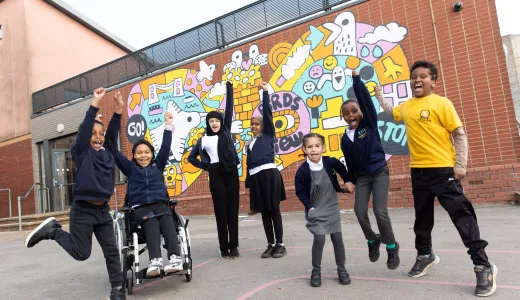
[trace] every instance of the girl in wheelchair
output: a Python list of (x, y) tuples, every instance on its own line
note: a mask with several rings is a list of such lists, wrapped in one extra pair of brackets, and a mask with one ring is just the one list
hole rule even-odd
[[(173, 115), (166, 111), (163, 137), (161, 146), (157, 156), (155, 156), (155, 150), (152, 144), (143, 139), (135, 143), (132, 150), (133, 160), (128, 160), (120, 151), (115, 151), (114, 155), (116, 164), (128, 179), (127, 193), (131, 210), (130, 220), (140, 224), (144, 231), (150, 259), (151, 262), (147, 270), (147, 277), (159, 276), (162, 270), (167, 274), (182, 271), (183, 269), (176, 229), (172, 211), (168, 206), (169, 199), (163, 179), (163, 173), (168, 160), (172, 141), (173, 121)], [(164, 238), (169, 258), (169, 262), (164, 267), (161, 252), (161, 232)]]

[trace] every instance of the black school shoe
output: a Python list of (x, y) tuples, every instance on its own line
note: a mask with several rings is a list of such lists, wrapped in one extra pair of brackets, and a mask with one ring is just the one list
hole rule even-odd
[(28, 249), (39, 243), (40, 241), (45, 240), (53, 239), (56, 229), (61, 228), (61, 226), (54, 217), (50, 217), (44, 221), (36, 228), (29, 234), (25, 241), (25, 245)]
[(408, 274), (409, 277), (417, 278), (426, 275), (429, 268), (433, 266), (438, 264), (440, 262), (440, 258), (437, 256), (432, 252), (429, 257), (427, 257), (417, 256), (416, 261), (414, 265)]
[(280, 258), (286, 255), (287, 253), (286, 247), (280, 244), (277, 244), (274, 248), (272, 255), (273, 258)]
[(496, 277), (498, 270), (496, 266), (490, 263), (491, 267), (481, 266), (475, 266), (474, 269), (476, 276), (477, 284), (475, 290), (475, 296), (486, 297), (492, 295), (496, 290)]
[(345, 285), (349, 285), (351, 283), (351, 279), (348, 273), (338, 273), (338, 277), (339, 277), (340, 284)]
[(371, 262), (375, 262), (379, 260), (380, 254), (381, 239), (379, 234), (377, 234), (377, 238), (376, 239), (373, 243), (367, 242), (369, 250), (369, 259)]
[(321, 285), (321, 274), (312, 274), (311, 277), (310, 281), (310, 285), (313, 287), (320, 287)]
[(223, 259), (229, 259), (230, 257), (230, 255), (229, 250), (223, 250), (225, 251), (220, 250), (220, 257)]
[(399, 243), (396, 242), (395, 244), (395, 248), (391, 249), (387, 248), (388, 259), (387, 260), (387, 265), (388, 269), (393, 270), (394, 270), (399, 267), (400, 263), (399, 252), (399, 247), (400, 249)]
[(238, 248), (233, 248), (232, 250), (231, 248), (230, 254), (230, 258), (233, 259), (239, 259), (240, 255), (239, 254)]
[(268, 258), (272, 257), (274, 248), (271, 244), (269, 244), (266, 250), (262, 253), (261, 257), (264, 258)]
[(124, 289), (122, 288), (113, 288), (110, 295), (109, 300), (126, 300), (126, 294)]

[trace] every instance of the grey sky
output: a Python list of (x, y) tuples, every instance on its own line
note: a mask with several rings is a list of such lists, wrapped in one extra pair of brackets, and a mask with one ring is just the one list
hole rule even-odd
[[(87, 17), (128, 43), (138, 49), (174, 35), (256, 1), (252, 0), (219, 1), (211, 0), (100, 0), (62, 0), (76, 9)], [(520, 10), (520, 0), (496, 0), (501, 31), (501, 35), (514, 34), (520, 34), (520, 21), (518, 17)], [(470, 0), (463, 1), (470, 4)]]

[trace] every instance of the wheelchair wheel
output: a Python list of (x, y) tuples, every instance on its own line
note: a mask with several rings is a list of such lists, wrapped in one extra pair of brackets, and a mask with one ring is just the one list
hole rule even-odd
[(191, 241), (189, 236), (189, 232), (185, 229), (184, 228), (185, 232), (187, 245), (188, 254), (187, 256), (189, 260), (187, 264), (186, 270), (185, 273), (186, 280), (191, 283), (193, 270), (192, 266), (191, 247)]
[(120, 218), (115, 225), (115, 234), (117, 246), (119, 251), (120, 259), (121, 271), (124, 272), (128, 269), (127, 264), (126, 260), (127, 260), (126, 250), (124, 250), (124, 249), (126, 242), (126, 235), (124, 225)]
[(130, 276), (126, 276), (127, 278), (126, 282), (127, 294), (130, 295), (133, 293), (133, 273), (132, 271)]

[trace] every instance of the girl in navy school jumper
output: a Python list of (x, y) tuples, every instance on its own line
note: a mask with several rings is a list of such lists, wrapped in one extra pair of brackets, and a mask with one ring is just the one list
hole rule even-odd
[(268, 243), (268, 247), (260, 257), (267, 258), (271, 257), (278, 258), (283, 257), (287, 252), (286, 248), (283, 243), (283, 231), (282, 218), (280, 210), (280, 202), (286, 199), (284, 184), (282, 177), (274, 161), (274, 148), (275, 130), (273, 122), (272, 111), (269, 101), (268, 87), (266, 82), (262, 82), (260, 86), (263, 91), (261, 111), (262, 115), (254, 116), (251, 120), (251, 130), (254, 136), (253, 139), (246, 143), (247, 158), (246, 195), (250, 195), (251, 210), (261, 212), (263, 224)]
[[(210, 189), (214, 206), (220, 250), (220, 257), (225, 258), (239, 259), (238, 245), (239, 247), (238, 235), (239, 191), (239, 179), (237, 167), (240, 163), (234, 143), (234, 138), (231, 137), (231, 128), (234, 102), (233, 97), (233, 87), (231, 82), (226, 82), (226, 94), (225, 119), (219, 112), (215, 111), (210, 112), (206, 117), (206, 135), (197, 141), (192, 150), (188, 158), (189, 162), (196, 167), (203, 169), (209, 172)], [(200, 154), (200, 160), (196, 159)]]
[(336, 174), (339, 173), (345, 183), (348, 178), (347, 170), (343, 164), (335, 158), (321, 155), (325, 152), (325, 137), (315, 133), (309, 133), (304, 136), (302, 149), (307, 159), (299, 168), (295, 177), (295, 186), (296, 194), (305, 207), (306, 213), (307, 227), (310, 232), (314, 234), (314, 240), (312, 248), (312, 270), (310, 284), (314, 287), (321, 287), (321, 262), (326, 234), (330, 234), (334, 249), (336, 263), (340, 283), (346, 285), (351, 283), (350, 277), (345, 267), (345, 251), (341, 229), (341, 218), (337, 196), (337, 192), (346, 192), (339, 185)]
[(105, 88), (94, 89), (92, 102), (86, 113), (84, 121), (80, 124), (75, 144), (71, 147), (71, 154), (76, 166), (76, 183), (74, 193), (74, 201), (70, 210), (70, 216), (69, 233), (61, 229), (61, 225), (52, 217), (48, 218), (29, 234), (24, 244), (29, 249), (41, 241), (50, 239), (54, 240), (68, 253), (76, 260), (83, 261), (90, 257), (92, 245), (92, 235), (94, 234), (103, 251), (105, 258), (110, 282), (112, 286), (110, 300), (126, 300), (125, 291), (122, 287), (123, 279), (121, 270), (120, 259), (113, 228), (113, 221), (108, 203), (115, 187), (115, 178), (114, 157), (111, 149), (117, 148), (117, 126), (120, 122), (123, 106), (119, 93), (115, 94), (114, 99), (116, 108), (110, 122), (105, 135), (104, 125), (96, 117), (100, 103), (106, 92)]
[[(395, 240), (387, 208), (389, 185), (389, 172), (383, 148), (381, 144), (377, 123), (377, 114), (369, 92), (357, 72), (353, 70), (353, 87), (357, 100), (346, 100), (341, 107), (342, 116), (349, 126), (341, 141), (341, 147), (349, 172), (349, 179), (345, 186), (349, 192), (355, 192), (355, 211), (358, 221), (367, 240), (370, 261), (374, 262), (378, 260), (380, 253), (379, 249), (382, 242), (387, 245), (386, 249), (388, 254), (387, 267), (392, 270), (397, 268), (400, 263), (398, 252), (400, 246)], [(373, 196), (373, 209), (381, 235), (375, 233), (371, 228), (368, 212), (368, 204), (371, 192)]]
[[(147, 276), (154, 277), (161, 275), (162, 270), (167, 274), (183, 270), (180, 255), (177, 234), (172, 211), (168, 206), (169, 197), (163, 179), (163, 173), (168, 160), (172, 141), (173, 121), (173, 115), (166, 111), (163, 137), (161, 146), (157, 156), (155, 156), (155, 150), (152, 144), (144, 139), (136, 142), (132, 149), (133, 160), (128, 160), (121, 152), (114, 149), (115, 162), (118, 167), (128, 179), (127, 193), (132, 211), (130, 217), (132, 221), (140, 224), (144, 230), (151, 263), (147, 269)], [(169, 263), (164, 267), (161, 251), (161, 232), (165, 241)], [(119, 122), (117, 130), (121, 129)]]

